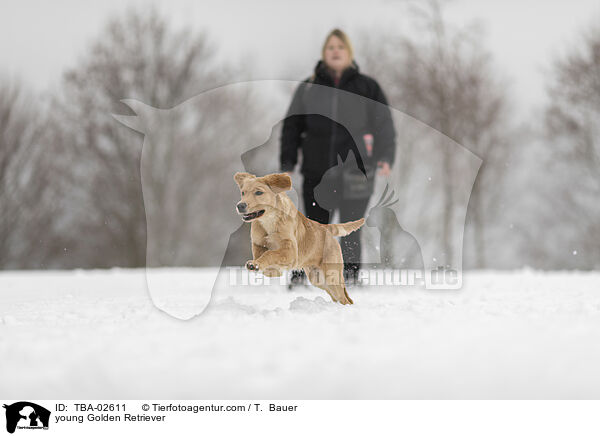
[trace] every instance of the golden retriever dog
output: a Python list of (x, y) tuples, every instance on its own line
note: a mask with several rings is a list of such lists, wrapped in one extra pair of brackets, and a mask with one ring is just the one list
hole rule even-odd
[(260, 177), (247, 173), (237, 173), (233, 176), (241, 192), (241, 200), (236, 206), (236, 210), (244, 222), (251, 222), (251, 235), (253, 259), (246, 263), (246, 269), (262, 272), (265, 276), (279, 277), (285, 269), (303, 269), (312, 284), (326, 291), (334, 301), (343, 304), (354, 304), (346, 289), (343, 276), (343, 261), (341, 249), (335, 236), (344, 236), (360, 228), (364, 223), (364, 219), (340, 224), (329, 224), (325, 225), (309, 219), (299, 212), (286, 193), (292, 188), (291, 178), (286, 174), (272, 174)]

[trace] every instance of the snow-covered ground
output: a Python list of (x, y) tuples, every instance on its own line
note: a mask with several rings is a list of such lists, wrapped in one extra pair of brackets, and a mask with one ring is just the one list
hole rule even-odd
[[(157, 310), (148, 295), (144, 270), (58, 272), (0, 272), (0, 396), (7, 398), (61, 399), (164, 398), (196, 399), (361, 398), (600, 398), (600, 273), (544, 273), (532, 271), (465, 273), (462, 291), (437, 291), (417, 289), (365, 287), (349, 291), (356, 304), (350, 307), (331, 303), (325, 292), (309, 287), (292, 293), (282, 286), (231, 286), (217, 291), (204, 314), (184, 322)], [(175, 300), (185, 312), (186, 297)], [(184, 273), (173, 271), (174, 281)], [(196, 271), (196, 280), (204, 273)]]

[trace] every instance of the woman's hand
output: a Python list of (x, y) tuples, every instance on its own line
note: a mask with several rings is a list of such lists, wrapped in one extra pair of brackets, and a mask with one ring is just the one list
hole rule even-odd
[(390, 166), (388, 162), (381, 161), (379, 162), (378, 163), (379, 170), (378, 174), (381, 176), (387, 177), (388, 176), (391, 174), (391, 170)]

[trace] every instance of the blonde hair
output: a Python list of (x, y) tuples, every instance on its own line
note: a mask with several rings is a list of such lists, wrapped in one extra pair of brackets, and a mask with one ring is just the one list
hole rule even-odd
[(335, 28), (328, 34), (322, 47), (322, 60), (325, 61), (325, 55), (326, 47), (331, 37), (335, 36), (341, 40), (346, 47), (349, 53), (351, 63), (354, 59), (354, 53), (352, 45), (349, 38), (341, 29)]

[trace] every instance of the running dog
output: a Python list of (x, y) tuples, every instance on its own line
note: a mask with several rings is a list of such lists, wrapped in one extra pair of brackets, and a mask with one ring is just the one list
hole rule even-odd
[(279, 277), (285, 269), (303, 269), (312, 284), (326, 291), (334, 301), (343, 304), (354, 304), (346, 289), (343, 276), (343, 261), (341, 249), (335, 236), (344, 236), (360, 228), (364, 223), (364, 219), (340, 224), (322, 224), (309, 219), (299, 212), (286, 193), (292, 188), (291, 178), (286, 174), (272, 174), (260, 177), (247, 173), (237, 173), (233, 176), (241, 192), (241, 201), (237, 203), (236, 210), (244, 222), (251, 222), (251, 235), (253, 259), (246, 262), (246, 269), (258, 271), (269, 277)]

